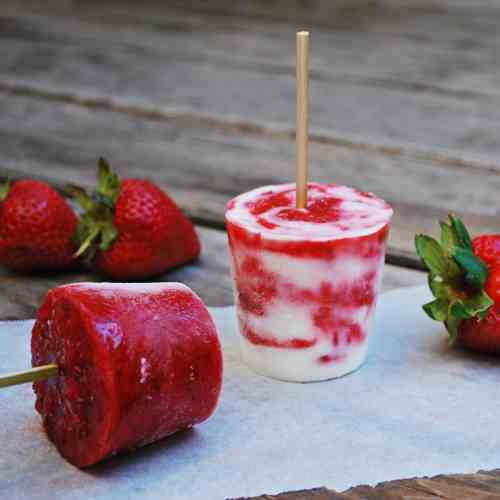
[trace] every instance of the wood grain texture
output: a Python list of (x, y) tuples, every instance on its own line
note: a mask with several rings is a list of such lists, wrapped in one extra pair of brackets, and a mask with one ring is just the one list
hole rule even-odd
[[(148, 177), (169, 191), (188, 214), (201, 224), (223, 228), (223, 210), (228, 200), (237, 194), (261, 185), (286, 182), (293, 178), (294, 160), (293, 138), (288, 136), (268, 138), (251, 132), (211, 126), (194, 119), (154, 119), (63, 103), (42, 101), (36, 98), (24, 98), (0, 92), (0, 174), (14, 177), (35, 176), (61, 186), (68, 182), (94, 186), (96, 159), (103, 154), (122, 176)], [(437, 220), (452, 211), (462, 214), (474, 233), (500, 230), (500, 202), (497, 194), (500, 190), (500, 175), (494, 171), (462, 167), (438, 161), (427, 161), (407, 155), (389, 155), (361, 148), (355, 149), (340, 144), (316, 143), (310, 147), (310, 180), (343, 183), (374, 192), (388, 200), (396, 210), (390, 242), (389, 263), (418, 265), (412, 241), (416, 232), (434, 232), (438, 229)]]
[[(25, 8), (0, 7), (0, 82), (58, 95), (82, 99), (92, 97), (106, 100), (111, 105), (135, 104), (145, 110), (169, 113), (200, 114), (230, 121), (264, 124), (269, 127), (292, 129), (294, 93), (293, 33), (304, 7), (282, 9), (290, 18), (251, 18), (239, 2), (207, 2), (177, 2), (177, 6), (142, 5), (120, 2), (103, 3), (65, 2), (56, 10), (60, 17), (27, 13)], [(496, 34), (500, 11), (458, 11), (451, 14), (442, 9), (406, 9), (369, 1), (363, 8), (335, 10), (328, 16), (327, 2), (316, 2), (313, 9), (327, 24), (315, 27), (311, 63), (311, 128), (313, 133), (345, 138), (352, 141), (421, 149), (497, 165), (500, 142), (499, 86), (500, 42)]]
[(411, 500), (429, 500), (436, 499), (459, 500), (500, 500), (500, 469), (492, 471), (481, 471), (475, 474), (440, 475), (430, 478), (421, 478), (397, 480), (382, 483), (374, 487), (368, 486), (357, 486), (340, 493), (324, 488), (283, 493), (278, 495), (265, 495), (246, 500)]
[[(202, 242), (202, 255), (197, 261), (181, 267), (159, 276), (153, 281), (178, 281), (187, 284), (209, 305), (225, 305), (233, 303), (227, 253), (226, 234), (221, 231), (203, 228), (197, 228)], [(37, 309), (49, 289), (62, 284), (86, 281), (105, 281), (106, 277), (95, 274), (83, 269), (81, 271), (55, 274), (21, 274), (9, 271), (5, 269), (0, 269), (0, 320), (13, 319), (25, 319), (34, 317)]]
[[(220, 306), (233, 304), (233, 300), (226, 235), (223, 231), (197, 227), (202, 243), (202, 254), (199, 260), (157, 277), (154, 281), (179, 281), (188, 285), (210, 306)], [(12, 320), (33, 318), (47, 291), (51, 288), (62, 284), (86, 281), (102, 281), (107, 278), (82, 269), (82, 271), (56, 274), (19, 274), (0, 268), (0, 320)], [(418, 271), (387, 265), (385, 269), (383, 284), (383, 291), (401, 287), (416, 285), (425, 283), (425, 274)]]

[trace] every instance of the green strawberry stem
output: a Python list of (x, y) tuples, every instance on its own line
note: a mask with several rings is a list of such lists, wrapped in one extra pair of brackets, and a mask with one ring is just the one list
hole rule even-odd
[(100, 232), (100, 228), (98, 227), (94, 227), (90, 232), (86, 239), (83, 242), (75, 254), (74, 253), (75, 257), (79, 257), (87, 252), (89, 248), (93, 245), (98, 237)]
[(423, 305), (423, 309), (427, 315), (433, 319), (444, 323), (449, 334), (450, 342), (454, 342), (458, 336), (460, 324), (464, 320), (476, 318), (483, 320), (494, 301), (483, 290), (489, 274), (488, 268), (483, 261), (474, 254), (471, 237), (462, 221), (458, 217), (449, 214), (449, 223), (440, 221), (441, 232), (440, 241), (426, 235), (420, 234), (415, 236), (416, 253), (429, 271), (428, 283), (435, 300)]
[(121, 185), (118, 176), (114, 175), (108, 162), (100, 157), (97, 178), (97, 187), (95, 193), (90, 194), (79, 186), (68, 185), (67, 190), (76, 200), (82, 208), (83, 212), (75, 234), (75, 239), (79, 248), (75, 254), (76, 258), (82, 256), (85, 262), (91, 264), (98, 250), (105, 251), (109, 249), (118, 235), (118, 231), (113, 223), (115, 207), (120, 191)]
[(9, 193), (11, 186), (11, 182), (10, 178), (7, 178), (7, 179), (4, 183), (0, 184), (0, 203), (4, 201), (7, 197)]

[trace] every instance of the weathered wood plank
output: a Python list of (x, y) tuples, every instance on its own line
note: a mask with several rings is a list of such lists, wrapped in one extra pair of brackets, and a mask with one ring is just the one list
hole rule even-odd
[(253, 498), (253, 500), (404, 500), (408, 499), (423, 500), (440, 499), (481, 500), (495, 500), (500, 499), (500, 469), (492, 471), (481, 471), (475, 474), (463, 474), (441, 475), (430, 478), (421, 478), (397, 480), (381, 483), (374, 487), (368, 486), (357, 486), (340, 493), (324, 488), (283, 493), (278, 495), (265, 495)]
[[(333, 25), (337, 22), (333, 17), (334, 13), (340, 11), (358, 11), (375, 13), (389, 7), (395, 8), (405, 8), (413, 11), (440, 14), (444, 12), (450, 15), (459, 12), (466, 12), (470, 15), (484, 15), (500, 11), (500, 6), (496, 0), (481, 0), (481, 2), (471, 2), (467, 0), (337, 0), (333, 2), (318, 0), (303, 1), (299, 0), (283, 0), (246, 2), (242, 0), (233, 1), (229, 0), (173, 0), (172, 4), (186, 9), (191, 9), (198, 12), (202, 11), (228, 14), (237, 13), (243, 16), (269, 18), (279, 20), (284, 18), (294, 20), (301, 18), (310, 23), (318, 23), (329, 26)], [(156, 0), (149, 3), (157, 6), (161, 5), (161, 0)], [(124, 4), (123, 0), (111, 0), (116, 4)], [(91, 0), (96, 4), (99, 0)], [(87, 2), (79, 0), (82, 4)]]
[[(155, 281), (179, 281), (185, 283), (196, 291), (208, 305), (224, 305), (231, 304), (233, 300), (227, 253), (226, 234), (221, 231), (203, 228), (197, 228), (202, 241), (202, 254), (199, 260), (157, 277)], [(106, 278), (83, 269), (77, 272), (53, 274), (19, 274), (0, 268), (0, 320), (32, 318), (46, 293), (50, 288), (63, 284), (84, 281), (102, 281)], [(407, 274), (409, 283), (415, 277)], [(394, 281), (403, 279), (396, 275)]]
[[(80, 13), (86, 10), (89, 16), (95, 16), (96, 9), (101, 13), (110, 13), (140, 20), (146, 18), (151, 22), (167, 20), (172, 13), (179, 12), (200, 16), (210, 15), (219, 17), (232, 18), (238, 17), (250, 21), (257, 19), (261, 22), (271, 21), (276, 24), (294, 22), (319, 27), (333, 28), (345, 25), (344, 19), (357, 22), (358, 27), (379, 26), (380, 18), (403, 8), (407, 9), (415, 21), (411, 26), (422, 28), (417, 17), (423, 15), (441, 17), (445, 15), (450, 18), (467, 15), (469, 19), (489, 17), (499, 14), (500, 6), (496, 0), (481, 0), (481, 2), (471, 2), (467, 0), (337, 0), (333, 2), (326, 0), (282, 0), (245, 2), (245, 0), (170, 0), (167, 6), (163, 0), (146, 0), (139, 4), (133, 0), (108, 0), (104, 3), (97, 0), (47, 0), (42, 3), (38, 0), (4, 0), (3, 5), (13, 11), (48, 13), (55, 15), (59, 13)], [(391, 32), (402, 32), (408, 30), (408, 26), (386, 25)], [(122, 24), (122, 18), (117, 20)], [(457, 28), (464, 27), (458, 24)]]
[[(249, 132), (243, 135), (238, 129), (209, 127), (195, 120), (156, 120), (105, 111), (100, 112), (80, 106), (17, 97), (0, 93), (0, 174), (9, 174), (15, 177), (36, 176), (59, 185), (72, 181), (87, 186), (94, 185), (96, 159), (100, 155), (106, 156), (123, 176), (149, 177), (167, 189), (192, 218), (200, 223), (222, 228), (225, 203), (234, 195), (260, 185), (287, 182), (293, 174), (294, 151), (292, 139), (287, 136), (270, 139)], [(311, 146), (311, 178), (318, 181), (344, 183), (377, 193), (392, 203), (396, 210), (390, 242), (389, 263), (400, 263), (402, 258), (415, 265), (413, 238), (416, 232), (437, 230), (437, 218), (444, 218), (450, 210), (463, 215), (474, 233), (500, 230), (499, 210), (500, 175), (494, 171), (467, 168), (436, 161), (425, 161), (404, 155), (389, 155), (340, 145), (318, 143)]]
[[(217, 8), (213, 11), (210, 2), (178, 2), (176, 8), (135, 6), (121, 2), (86, 5), (75, 2), (61, 18), (23, 15), (24, 9), (0, 6), (5, 15), (0, 23), (0, 81), (14, 85), (20, 85), (61, 96), (106, 98), (110, 104), (135, 104), (145, 109), (174, 113), (197, 113), (225, 119), (289, 128), (293, 122), (294, 83), (292, 31), (303, 7), (283, 9), (297, 16), (280, 24), (246, 17), (244, 7), (229, 9), (233, 2), (216, 2)], [(500, 112), (495, 104), (499, 97), (500, 39), (495, 35), (500, 13), (472, 15), (459, 11), (450, 15), (445, 11), (410, 10), (371, 3), (365, 10), (342, 9), (326, 24), (334, 30), (318, 27), (314, 34), (311, 120), (313, 131), (336, 137), (348, 137), (356, 141), (415, 146), (471, 158), (480, 157), (495, 165), (500, 151)], [(316, 2), (312, 11), (327, 11), (326, 2)], [(204, 14), (194, 10), (200, 4), (208, 13)]]
[[(202, 254), (199, 260), (157, 277), (155, 281), (180, 281), (193, 288), (209, 306), (220, 306), (232, 304), (233, 300), (226, 235), (223, 231), (198, 227), (198, 231), (202, 241)], [(19, 274), (0, 268), (0, 320), (26, 319), (34, 317), (37, 308), (50, 288), (63, 284), (84, 281), (103, 281), (103, 277), (84, 270), (77, 272), (54, 274)], [(387, 265), (385, 269), (383, 284), (383, 291), (406, 286), (421, 284), (425, 283), (425, 274), (418, 271)]]

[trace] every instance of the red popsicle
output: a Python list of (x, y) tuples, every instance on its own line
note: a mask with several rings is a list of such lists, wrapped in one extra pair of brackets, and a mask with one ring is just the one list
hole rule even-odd
[(204, 421), (214, 412), (219, 397), (222, 380), (222, 354), (215, 325), (201, 299), (186, 286), (174, 283), (127, 284), (81, 283), (58, 287), (50, 291), (39, 311), (32, 335), (32, 366), (56, 363), (59, 368), (59, 375), (34, 384), (37, 411), (41, 414), (47, 434), (67, 460), (78, 467), (87, 467), (122, 451), (137, 448)]

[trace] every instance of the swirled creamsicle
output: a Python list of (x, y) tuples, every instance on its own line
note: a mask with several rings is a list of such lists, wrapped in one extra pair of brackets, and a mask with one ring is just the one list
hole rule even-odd
[(297, 209), (295, 184), (265, 186), (237, 196), (227, 204), (225, 217), (229, 240), (236, 305), (241, 336), (241, 351), (244, 362), (259, 373), (278, 379), (303, 382), (324, 380), (342, 376), (357, 369), (365, 360), (383, 267), (386, 243), (393, 210), (386, 202), (371, 193), (340, 185), (309, 183), (306, 209)]

